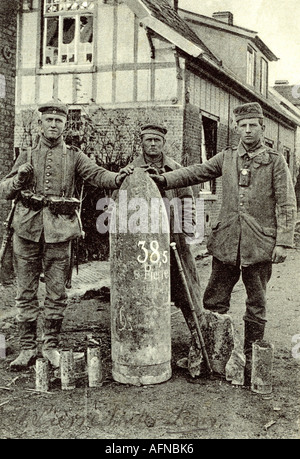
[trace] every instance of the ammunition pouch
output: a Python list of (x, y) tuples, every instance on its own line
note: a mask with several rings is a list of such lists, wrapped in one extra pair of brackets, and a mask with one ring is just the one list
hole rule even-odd
[(27, 190), (22, 190), (20, 199), (25, 208), (29, 208), (34, 211), (38, 211), (47, 206), (53, 215), (74, 215), (76, 211), (80, 209), (80, 202), (77, 198), (51, 197), (47, 198), (44, 196), (35, 194), (31, 191)]
[(44, 196), (40, 195), (35, 195), (32, 191), (26, 190), (22, 190), (21, 193), (21, 201), (24, 206), (24, 207), (29, 208), (32, 210), (37, 211), (41, 210), (44, 206), (45, 204), (45, 200)]
[(48, 206), (52, 214), (57, 215), (70, 215), (68, 216), (74, 215), (77, 210), (79, 210), (80, 206), (80, 201), (76, 198), (49, 197), (47, 203), (48, 201)]

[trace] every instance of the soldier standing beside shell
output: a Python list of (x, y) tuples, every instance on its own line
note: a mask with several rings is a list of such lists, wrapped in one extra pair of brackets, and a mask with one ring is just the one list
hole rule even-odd
[(37, 321), (39, 313), (39, 306), (37, 294), (40, 275), (43, 269), (45, 279), (46, 293), (44, 304), (44, 328), (42, 354), (55, 369), (59, 366), (58, 340), (67, 299), (65, 286), (70, 254), (70, 241), (81, 235), (81, 223), (78, 211), (79, 202), (74, 196), (75, 174), (91, 184), (100, 188), (117, 189), (133, 168), (127, 166), (116, 174), (98, 166), (83, 153), (67, 146), (62, 138), (67, 119), (68, 107), (59, 102), (51, 101), (39, 107), (40, 117), (39, 123), (41, 133), (39, 143), (35, 148), (22, 151), (9, 174), (0, 183), (0, 198), (17, 201), (12, 226), (14, 231), (13, 238), (13, 245), (17, 283), (17, 292), (16, 301), (21, 353), (11, 364), (11, 370), (21, 370), (34, 363), (37, 356)]
[(240, 105), (234, 111), (236, 122), (236, 130), (240, 137), (239, 146), (227, 148), (204, 163), (183, 168), (152, 177), (161, 188), (170, 189), (190, 186), (205, 182), (222, 176), (222, 204), (217, 224), (213, 227), (207, 246), (209, 253), (213, 256), (212, 271), (203, 299), (204, 308), (223, 314), (228, 312), (232, 290), (241, 275), (247, 292), (246, 307), (244, 318), (244, 350), (246, 358), (245, 377), (245, 385), (249, 386), (251, 374), (252, 342), (263, 339), (266, 322), (266, 289), (272, 273), (272, 263), (281, 263), (285, 261), (288, 248), (293, 246), (293, 237), (296, 212), (296, 200), (291, 175), (283, 155), (264, 144), (263, 135), (265, 129), (262, 107), (257, 102)]

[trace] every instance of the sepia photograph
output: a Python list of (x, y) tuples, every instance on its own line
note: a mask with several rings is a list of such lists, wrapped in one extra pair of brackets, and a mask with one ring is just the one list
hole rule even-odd
[(202, 0), (0, 0), (0, 439), (100, 439), (98, 453), (113, 455), (199, 455), (202, 450), (200, 440), (300, 439), (300, 0)]

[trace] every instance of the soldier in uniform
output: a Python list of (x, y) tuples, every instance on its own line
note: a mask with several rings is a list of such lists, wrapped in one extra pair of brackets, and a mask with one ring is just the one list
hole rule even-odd
[(67, 298), (65, 286), (70, 256), (70, 241), (81, 235), (82, 228), (78, 211), (79, 201), (74, 197), (75, 175), (95, 186), (103, 188), (117, 189), (133, 168), (127, 166), (116, 174), (98, 166), (80, 151), (67, 146), (62, 138), (67, 118), (68, 107), (59, 102), (51, 101), (39, 107), (40, 117), (40, 140), (35, 148), (22, 151), (9, 174), (0, 183), (0, 198), (17, 201), (12, 226), (14, 231), (13, 238), (13, 246), (17, 284), (17, 292), (16, 301), (21, 353), (11, 364), (11, 369), (18, 370), (25, 368), (34, 363), (37, 356), (37, 321), (39, 310), (37, 294), (40, 275), (43, 269), (46, 289), (44, 309), (43, 355), (55, 369), (59, 366), (58, 338), (62, 323)]
[(283, 155), (264, 144), (263, 135), (265, 128), (262, 109), (259, 103), (248, 103), (237, 107), (234, 111), (237, 133), (241, 136), (238, 147), (229, 147), (202, 164), (194, 165), (171, 172), (164, 173), (160, 176), (151, 175), (158, 185), (165, 189), (185, 187), (198, 184), (222, 176), (222, 204), (217, 224), (213, 227), (207, 246), (209, 253), (213, 256), (211, 276), (204, 294), (203, 303), (206, 309), (223, 314), (228, 312), (232, 290), (241, 275), (247, 292), (246, 307), (244, 318), (244, 350), (246, 358), (245, 375), (245, 385), (249, 386), (251, 376), (252, 342), (263, 339), (266, 322), (266, 289), (272, 273), (272, 263), (283, 263), (287, 255), (287, 248), (293, 247), (293, 236), (296, 211), (296, 202), (294, 189), (290, 173)]

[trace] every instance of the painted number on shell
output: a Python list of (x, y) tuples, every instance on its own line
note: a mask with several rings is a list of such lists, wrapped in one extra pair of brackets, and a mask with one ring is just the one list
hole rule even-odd
[(150, 242), (149, 250), (146, 246), (146, 241), (139, 241), (138, 245), (141, 249), (143, 253), (142, 255), (138, 255), (137, 259), (139, 263), (145, 263), (148, 261), (153, 264), (157, 264), (160, 262), (164, 263), (164, 264), (168, 262), (167, 251), (167, 250), (163, 251), (162, 255), (159, 250), (159, 244), (157, 240), (154, 240)]

